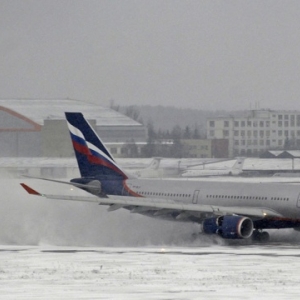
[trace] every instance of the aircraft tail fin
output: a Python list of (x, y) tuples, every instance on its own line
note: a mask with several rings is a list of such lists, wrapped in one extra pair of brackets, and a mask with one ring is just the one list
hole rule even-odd
[(158, 157), (154, 157), (151, 162), (147, 168), (147, 169), (151, 169), (156, 170), (159, 168), (160, 162), (162, 158)]
[(65, 114), (71, 138), (77, 161), (81, 176), (84, 177), (100, 177), (126, 180), (128, 177), (116, 163), (114, 159), (105, 146), (92, 127), (81, 113), (66, 112)]
[(238, 157), (235, 163), (232, 168), (233, 172), (238, 173), (236, 174), (242, 173), (244, 161), (246, 159), (242, 157)]

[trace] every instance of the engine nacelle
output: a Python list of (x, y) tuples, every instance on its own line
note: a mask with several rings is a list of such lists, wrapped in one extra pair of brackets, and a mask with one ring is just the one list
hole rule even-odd
[(102, 189), (101, 182), (98, 180), (94, 180), (90, 181), (87, 185), (87, 188), (86, 189), (91, 193), (97, 196), (100, 196), (102, 191)]
[(250, 218), (236, 215), (226, 216), (222, 216), (205, 219), (203, 223), (203, 232), (207, 234), (217, 234), (226, 239), (244, 239), (248, 238), (252, 235), (253, 231), (253, 223)]

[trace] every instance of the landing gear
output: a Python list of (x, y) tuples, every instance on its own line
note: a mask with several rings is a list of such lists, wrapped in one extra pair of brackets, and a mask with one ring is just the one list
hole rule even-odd
[(270, 238), (269, 233), (264, 231), (254, 230), (252, 236), (252, 240), (255, 242), (263, 243), (267, 243), (268, 242)]

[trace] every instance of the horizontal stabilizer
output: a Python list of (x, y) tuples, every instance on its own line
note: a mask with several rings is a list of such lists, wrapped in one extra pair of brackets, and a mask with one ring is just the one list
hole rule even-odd
[(43, 195), (39, 193), (27, 185), (23, 183), (21, 183), (21, 185), (29, 194), (34, 195), (42, 196)]

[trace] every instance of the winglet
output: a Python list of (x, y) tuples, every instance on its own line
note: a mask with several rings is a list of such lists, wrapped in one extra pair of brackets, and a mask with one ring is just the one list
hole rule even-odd
[(33, 195), (37, 195), (41, 196), (41, 194), (36, 191), (35, 190), (31, 188), (27, 185), (23, 183), (21, 183), (21, 185), (28, 193)]

